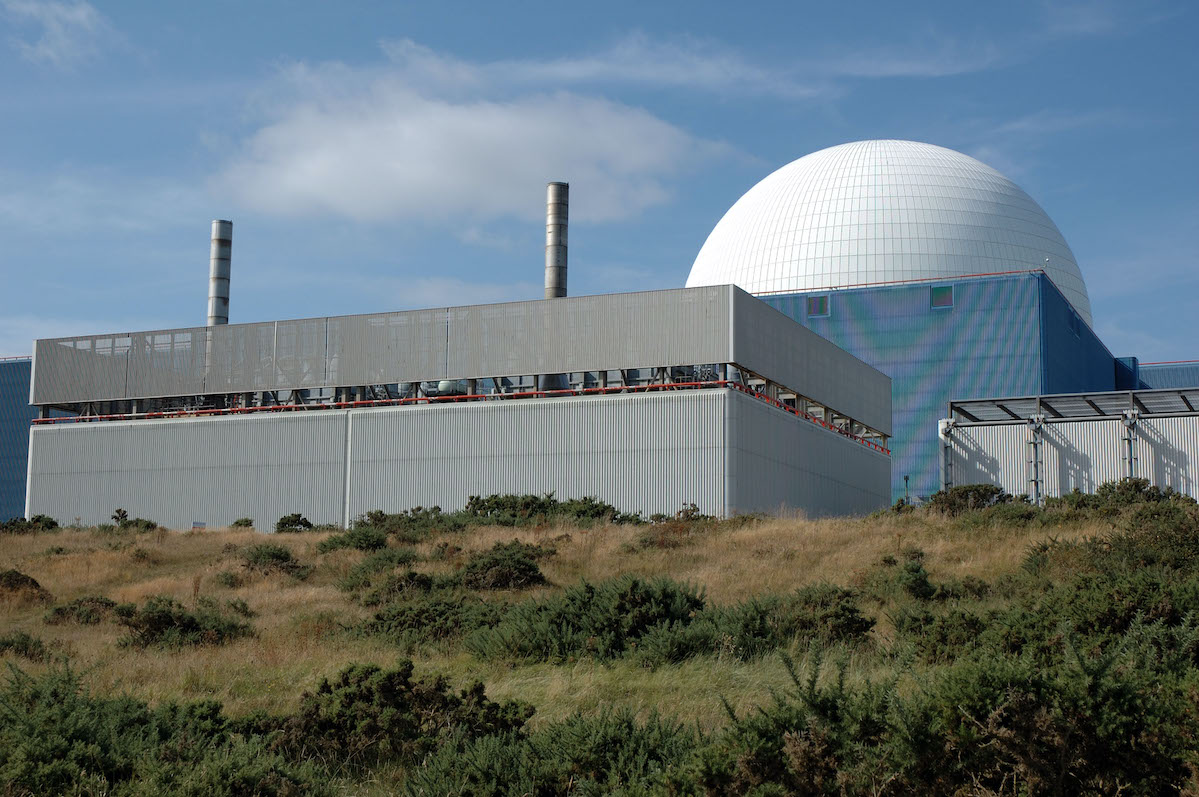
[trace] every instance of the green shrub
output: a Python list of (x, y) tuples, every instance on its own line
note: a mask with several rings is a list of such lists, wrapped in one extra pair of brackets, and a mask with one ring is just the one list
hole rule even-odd
[(352, 567), (346, 575), (338, 581), (338, 588), (347, 592), (361, 592), (370, 588), (378, 578), (380, 574), (387, 573), (397, 567), (410, 565), (419, 559), (419, 555), (412, 548), (385, 548), (371, 554)]
[(36, 678), (12, 667), (0, 690), (0, 791), (5, 794), (107, 794), (148, 795), (171, 794), (222, 797), (316, 794), (331, 794), (327, 780), (311, 763), (292, 763), (269, 751), (264, 737), (237, 733), (218, 703), (208, 701), (184, 704), (166, 703), (154, 708), (128, 697), (95, 697), (87, 693), (73, 670), (57, 667)]
[(382, 637), (406, 650), (411, 650), (419, 644), (457, 640), (479, 629), (493, 626), (503, 616), (503, 608), (484, 601), (473, 595), (463, 595), (447, 590), (408, 595), (405, 599), (391, 603), (377, 613), (360, 628), (364, 633)]
[(856, 593), (830, 585), (813, 585), (786, 596), (763, 595), (732, 606), (709, 607), (697, 612), (691, 620), (657, 625), (644, 634), (636, 645), (635, 655), (651, 667), (700, 655), (725, 654), (740, 659), (749, 659), (777, 649), (797, 640), (810, 643), (857, 642), (863, 640), (874, 625), (874, 621), (862, 615), (856, 604)]
[(419, 761), (449, 740), (512, 732), (521, 729), (533, 712), (529, 705), (513, 702), (498, 704), (487, 699), (480, 682), (456, 695), (449, 691), (449, 684), (442, 676), (413, 680), (413, 664), (402, 660), (397, 668), (388, 671), (374, 665), (357, 665), (346, 668), (334, 680), (323, 679), (315, 692), (303, 694), (298, 711), (282, 722), (274, 747), (292, 759), (337, 762), (337, 768), (360, 769), (381, 761), (409, 764)]
[(56, 520), (48, 516), (39, 514), (28, 520), (22, 517), (15, 517), (0, 524), (0, 534), (31, 534), (59, 530), (59, 525)]
[(31, 577), (14, 569), (0, 572), (0, 599), (5, 599), (23, 602), (34, 602), (49, 603), (53, 602), (53, 596)]
[(47, 660), (48, 654), (45, 643), (40, 639), (32, 636), (25, 631), (14, 631), (0, 636), (0, 655), (11, 654), (22, 657), (33, 662), (41, 662)]
[(697, 732), (679, 723), (654, 715), (641, 722), (630, 709), (606, 710), (595, 716), (578, 715), (545, 727), (529, 736), (518, 733), (485, 736), (470, 742), (443, 746), (409, 776), (404, 793), (413, 797), (424, 795), (454, 796), (503, 794), (520, 795), (628, 795), (654, 793), (663, 788), (667, 771), (694, 751), (699, 739)]
[(472, 589), (516, 589), (545, 584), (545, 579), (535, 560), (547, 554), (538, 546), (525, 544), (515, 540), (509, 543), (497, 543), (489, 550), (472, 554), (460, 574), (463, 585)]
[(584, 582), (566, 589), (563, 593), (520, 603), (510, 607), (500, 622), (491, 628), (481, 629), (465, 639), (468, 649), (483, 658), (529, 659), (558, 662), (584, 657), (607, 659), (621, 656), (656, 625), (689, 622), (704, 606), (703, 594), (692, 587), (664, 579), (645, 580), (632, 576), (624, 576), (596, 584)]
[(225, 606), (228, 611), (239, 616), (246, 618), (253, 618), (257, 613), (250, 608), (247, 602), (244, 599), (236, 598), (225, 601)]
[(341, 534), (333, 535), (321, 541), (317, 547), (318, 553), (326, 553), (345, 548), (350, 548), (362, 551), (376, 551), (387, 547), (387, 536), (385, 532), (371, 527), (355, 527)]
[(253, 528), (254, 524), (253, 519), (246, 517), (235, 519), (231, 524), (229, 528)]
[(306, 579), (311, 572), (311, 568), (300, 563), (288, 548), (273, 543), (264, 543), (251, 546), (241, 553), (244, 567), (249, 570), (265, 574), (276, 573), (283, 573), (300, 580)]
[(639, 515), (622, 513), (613, 506), (592, 497), (562, 501), (555, 499), (553, 493), (541, 495), (511, 495), (469, 496), (464, 513), (474, 519), (490, 525), (525, 526), (557, 518), (561, 518), (584, 524), (599, 521), (621, 524), (644, 522)]
[(68, 623), (73, 623), (83, 625), (94, 625), (110, 618), (117, 604), (112, 600), (102, 596), (85, 596), (74, 600), (64, 606), (57, 606), (50, 610), (44, 617), (45, 622), (52, 625)]
[(314, 526), (307, 518), (298, 513), (294, 513), (280, 517), (275, 526), (276, 533), (300, 532), (313, 530)]
[(427, 508), (419, 506), (402, 512), (389, 514), (380, 510), (373, 510), (357, 517), (352, 524), (353, 529), (367, 527), (376, 529), (396, 538), (399, 542), (412, 544), (424, 541), (436, 534), (461, 531), (469, 526), (469, 518), (463, 513), (443, 513), (440, 507), (435, 506)]
[(453, 589), (460, 586), (460, 579), (455, 575), (431, 575), (409, 570), (402, 573), (392, 573), (387, 575), (381, 583), (372, 583), (372, 587), (359, 595), (359, 600), (363, 605), (370, 606), (385, 604), (398, 599), (407, 599), (415, 595), (427, 594), (432, 591)]
[(238, 574), (227, 570), (217, 572), (214, 576), (214, 579), (218, 585), (226, 588), (233, 589), (242, 586), (242, 578)]
[(1010, 502), (1013, 498), (997, 486), (989, 484), (973, 484), (956, 486), (937, 492), (930, 497), (927, 506), (930, 510), (952, 516), (956, 516), (966, 512), (983, 509), (996, 505)]
[(200, 602), (195, 612), (189, 612), (178, 602), (165, 596), (155, 596), (148, 599), (140, 608), (130, 604), (120, 604), (114, 610), (119, 622), (130, 630), (120, 641), (121, 645), (136, 647), (174, 647), (221, 644), (253, 633), (250, 626), (226, 615), (210, 602)]

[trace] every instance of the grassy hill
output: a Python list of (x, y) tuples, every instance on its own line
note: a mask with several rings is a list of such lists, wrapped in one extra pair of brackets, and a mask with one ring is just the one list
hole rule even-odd
[(0, 650), (11, 666), (0, 699), (0, 793), (410, 794), (1193, 794), (1199, 688), (1199, 511), (1191, 500), (1128, 481), (1036, 508), (983, 489), (960, 488), (930, 509), (891, 511), (863, 519), (743, 518), (719, 522), (688, 511), (647, 524), (594, 503), (494, 497), (463, 512), (370, 513), (348, 531), (311, 529), (266, 535), (248, 528), (175, 534), (135, 520), (95, 529), (47, 529), (48, 523), (9, 523), (0, 539), (9, 572), (0, 574)]

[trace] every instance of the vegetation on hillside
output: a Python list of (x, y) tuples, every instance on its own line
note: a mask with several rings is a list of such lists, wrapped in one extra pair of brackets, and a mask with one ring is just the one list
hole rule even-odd
[(0, 575), (0, 653), (10, 664), (0, 691), (0, 793), (218, 794), (601, 795), (1154, 795), (1199, 793), (1199, 505), (1184, 495), (1128, 480), (1047, 501), (1043, 509), (984, 485), (961, 487), (860, 519), (708, 518), (688, 506), (673, 517), (632, 518), (592, 499), (562, 502), (550, 496), (491, 496), (450, 514), (435, 508), (366, 513), (347, 529), (313, 529), (297, 514), (269, 539), (246, 528), (164, 535), (150, 522), (64, 530), (48, 518), (4, 527), (9, 570)]

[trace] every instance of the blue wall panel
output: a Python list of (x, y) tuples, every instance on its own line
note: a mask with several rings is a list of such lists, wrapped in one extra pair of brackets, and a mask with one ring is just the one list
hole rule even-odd
[[(940, 456), (936, 430), (950, 400), (1034, 394), (1042, 388), (1041, 274), (1027, 275), (829, 292), (829, 316), (806, 318), (806, 295), (761, 296), (763, 300), (890, 376), (893, 381), (894, 435), (892, 441), (892, 486), (894, 499), (904, 495), (904, 475), (909, 475), (912, 497), (928, 496), (940, 488)], [(954, 286), (953, 307), (932, 308), (931, 287), (944, 284)]]
[(1112, 355), (1087, 324), (1081, 320), (1052, 282), (1039, 276), (1042, 288), (1043, 390), (1044, 394), (1109, 391), (1116, 389), (1116, 362)]
[(29, 404), (31, 365), (29, 360), (0, 360), (0, 521), (24, 515), (30, 423), (36, 412)]
[(1199, 387), (1199, 361), (1149, 364), (1143, 363), (1139, 365), (1139, 377), (1142, 389), (1161, 389)]

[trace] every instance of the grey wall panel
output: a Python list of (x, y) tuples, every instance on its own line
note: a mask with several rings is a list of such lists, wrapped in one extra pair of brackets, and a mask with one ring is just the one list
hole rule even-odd
[(450, 308), (448, 377), (452, 378), (547, 373), (654, 366), (716, 363), (729, 361), (729, 285), (704, 288), (602, 295), (529, 302)]
[(205, 362), (208, 339), (206, 329), (190, 328), (147, 333), (137, 333), (131, 336), (132, 343), (129, 355), (129, 374), (124, 395), (142, 398), (200, 394), (204, 392)]
[(633, 396), (499, 401), (353, 411), (351, 420), (349, 517), (374, 509), (396, 511), (418, 505), (460, 509), (471, 494), (555, 492), (561, 498), (595, 496), (625, 511), (674, 513), (685, 503), (695, 502), (705, 513), (724, 514), (724, 405), (728, 391), (708, 390)]
[(278, 390), (287, 390), (327, 386), (331, 384), (327, 378), (327, 318), (276, 321), (275, 338), (275, 383), (269, 387)]
[(119, 399), (125, 396), (128, 370), (129, 337), (112, 335), (34, 341), (35, 367), (31, 394), (35, 403), (63, 403)]
[(339, 523), (344, 499), (346, 412), (327, 411), (265, 416), (80, 424), (34, 427), (30, 436), (30, 478), (28, 514), (44, 513), (67, 523), (77, 517), (87, 524), (107, 522), (115, 507), (125, 508), (132, 516), (147, 517), (172, 528), (185, 529), (200, 521), (211, 527), (224, 526), (241, 517), (252, 517), (260, 528), (269, 529), (284, 514), (300, 512), (316, 523)]
[(329, 360), (329, 384), (342, 386), (380, 384), (395, 382), (435, 381), (448, 378), (447, 368), (448, 320), (445, 308), (398, 313), (335, 317), (328, 318)]
[[(1123, 423), (1120, 419), (1048, 423), (1044, 426), (1041, 469), (1044, 495), (1057, 496), (1077, 488), (1084, 492), (1094, 492), (1102, 483), (1122, 479), (1127, 473)], [(952, 435), (953, 484), (992, 483), (1015, 495), (1030, 493), (1028, 432), (1027, 425), (1014, 423), (989, 426), (956, 426)], [(1193, 496), (1199, 495), (1196, 483), (1199, 478), (1199, 416), (1169, 418), (1142, 418), (1137, 422), (1134, 474), (1160, 487), (1169, 486)]]
[(732, 513), (762, 512), (773, 513), (783, 510), (799, 510), (810, 517), (865, 514), (890, 504), (890, 458), (837, 433), (782, 412), (754, 398), (738, 393), (731, 394), (728, 406), (729, 508)]
[(201, 360), (201, 366), (206, 361), (209, 365), (202, 369), (203, 389), (199, 393), (240, 392), (255, 392), (266, 389), (275, 384), (275, 354), (276, 322), (214, 326), (198, 332), (197, 337), (204, 336), (210, 341), (207, 357)]
[(733, 289), (733, 361), (759, 374), (799, 392), (886, 435), (892, 433), (891, 381), (887, 376), (756, 298), (738, 289)]

